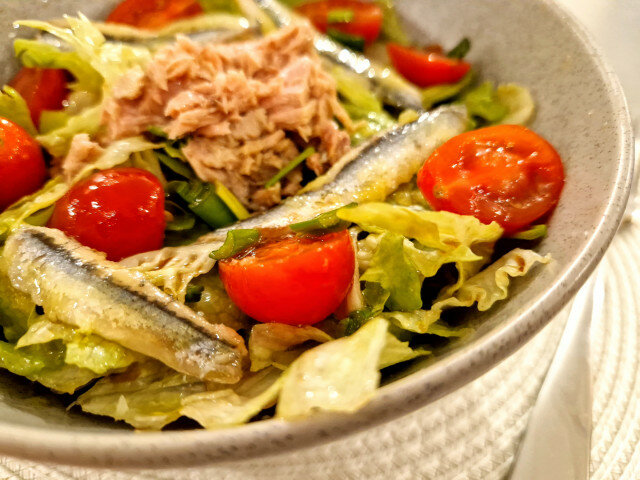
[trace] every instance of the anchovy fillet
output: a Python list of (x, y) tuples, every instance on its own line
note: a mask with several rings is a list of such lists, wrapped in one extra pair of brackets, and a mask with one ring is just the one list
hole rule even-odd
[(201, 316), (152, 285), (142, 274), (133, 272), (105, 260), (103, 256), (67, 237), (61, 231), (40, 227), (27, 227), (10, 236), (5, 245), (3, 259), (14, 288), (29, 295), (36, 304), (42, 306), (50, 319), (71, 325), (82, 331), (94, 333), (130, 349), (156, 359), (178, 371), (205, 380), (227, 383), (234, 383), (240, 380), (246, 350), (243, 339), (233, 330), (223, 325), (210, 324)]
[[(362, 55), (355, 52), (324, 35), (316, 33), (314, 37), (314, 45), (317, 52), (325, 58), (338, 65), (356, 74), (370, 83), (372, 88), (382, 99), (385, 104), (401, 109), (412, 109), (418, 111), (423, 111), (421, 94), (419, 89), (406, 81), (391, 69), (375, 62)], [(275, 0), (253, 0), (262, 10), (266, 12), (278, 27), (299, 23), (301, 19), (293, 12)]]

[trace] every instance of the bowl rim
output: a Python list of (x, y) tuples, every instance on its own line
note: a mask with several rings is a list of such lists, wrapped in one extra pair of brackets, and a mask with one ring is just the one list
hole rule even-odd
[[(166, 467), (192, 466), (257, 457), (302, 448), (369, 428), (406, 414), (439, 398), (478, 377), (519, 348), (549, 322), (573, 296), (592, 272), (612, 240), (622, 220), (632, 184), (633, 166), (633, 134), (628, 106), (620, 82), (591, 36), (567, 9), (552, 0), (537, 0), (569, 26), (587, 50), (610, 89), (607, 95), (615, 109), (621, 113), (615, 120), (621, 133), (616, 177), (603, 214), (585, 247), (553, 285), (505, 324), (498, 327), (478, 342), (467, 344), (430, 366), (380, 388), (376, 396), (364, 408), (349, 414), (325, 413), (296, 422), (273, 419), (215, 431), (195, 430), (135, 433), (131, 431), (87, 432), (76, 431), (66, 432), (59, 428), (14, 425), (0, 421), (0, 453), (33, 460), (89, 467), (161, 468)], [(123, 454), (125, 445), (130, 454)]]

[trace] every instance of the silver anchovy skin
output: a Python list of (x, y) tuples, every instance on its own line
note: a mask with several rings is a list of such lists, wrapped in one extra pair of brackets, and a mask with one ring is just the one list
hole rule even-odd
[[(155, 260), (153, 258), (177, 256), (200, 258), (220, 246), (229, 230), (263, 227), (279, 227), (310, 219), (321, 213), (355, 202), (383, 201), (402, 184), (410, 181), (430, 154), (439, 146), (451, 138), (465, 131), (468, 124), (466, 109), (461, 106), (445, 106), (433, 111), (422, 114), (416, 121), (381, 134), (346, 155), (325, 175), (326, 182), (313, 190), (304, 192), (288, 198), (279, 205), (268, 211), (222, 229), (216, 230), (199, 238), (194, 244), (180, 247), (168, 247), (159, 251), (145, 253), (128, 258), (120, 263), (132, 268)], [(215, 264), (211, 259), (210, 268)]]
[(142, 274), (131, 272), (105, 260), (103, 256), (67, 237), (61, 231), (40, 227), (28, 227), (18, 231), (7, 239), (2, 260), (15, 289), (30, 295), (35, 304), (42, 306), (49, 318), (98, 335), (130, 349), (158, 360), (178, 371), (205, 380), (226, 383), (235, 383), (241, 379), (246, 350), (243, 339), (233, 330), (223, 325), (210, 324), (201, 316), (152, 285)]
[[(314, 45), (317, 52), (325, 58), (369, 81), (374, 91), (381, 96), (385, 104), (400, 109), (412, 109), (418, 111), (423, 111), (421, 94), (419, 89), (406, 81), (391, 69), (377, 63), (358, 53), (336, 42), (324, 35), (317, 33), (314, 38)], [(299, 21), (298, 16), (276, 0), (253, 0), (274, 22), (279, 27), (287, 26)]]

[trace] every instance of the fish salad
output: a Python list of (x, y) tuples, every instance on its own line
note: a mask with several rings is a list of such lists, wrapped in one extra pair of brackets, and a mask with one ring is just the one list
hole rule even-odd
[(464, 312), (485, 311), (508, 297), (511, 280), (533, 272), (551, 258), (532, 249), (547, 233), (546, 225), (565, 184), (562, 160), (552, 145), (525, 126), (534, 114), (534, 102), (526, 87), (483, 80), (466, 57), (473, 43), (465, 37), (456, 46), (423, 45), (406, 35), (392, 3), (386, 0), (170, 0), (123, 0), (104, 21), (79, 15), (48, 21), (17, 20), (16, 26), (37, 31), (35, 38), (14, 40), (20, 70), (0, 94), (0, 367), (68, 397), (69, 407), (125, 422), (138, 429), (159, 430), (184, 416), (211, 430), (268, 418), (300, 419), (319, 411), (352, 412), (365, 405), (394, 366), (429, 357), (475, 331)]

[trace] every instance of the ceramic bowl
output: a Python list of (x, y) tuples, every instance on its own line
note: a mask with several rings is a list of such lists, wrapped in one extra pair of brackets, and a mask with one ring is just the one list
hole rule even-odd
[[(583, 29), (562, 8), (547, 0), (400, 0), (400, 11), (414, 37), (426, 44), (433, 42), (452, 45), (465, 35), (474, 42), (470, 58), (485, 78), (503, 82), (517, 82), (529, 87), (537, 103), (537, 116), (531, 127), (554, 144), (564, 159), (567, 185), (549, 226), (549, 235), (537, 249), (553, 255), (554, 263), (536, 271), (536, 275), (514, 283), (510, 298), (490, 310), (472, 319), (480, 326), (472, 338), (432, 360), (413, 363), (388, 381), (369, 405), (354, 414), (325, 414), (294, 423), (270, 420), (219, 431), (179, 430), (138, 434), (120, 424), (65, 409), (62, 400), (37, 387), (5, 373), (0, 375), (0, 453), (46, 461), (95, 466), (154, 467), (203, 464), (258, 456), (326, 441), (398, 417), (427, 404), (475, 378), (512, 353), (542, 328), (574, 294), (601, 258), (621, 220), (629, 192), (632, 172), (632, 135), (629, 116), (619, 83)], [(10, 22), (20, 18), (48, 18), (81, 11), (91, 18), (104, 18), (114, 1), (89, 2), (81, 0), (4, 0), (0, 6), (0, 81), (7, 81), (15, 70), (10, 39), (17, 35)]]

